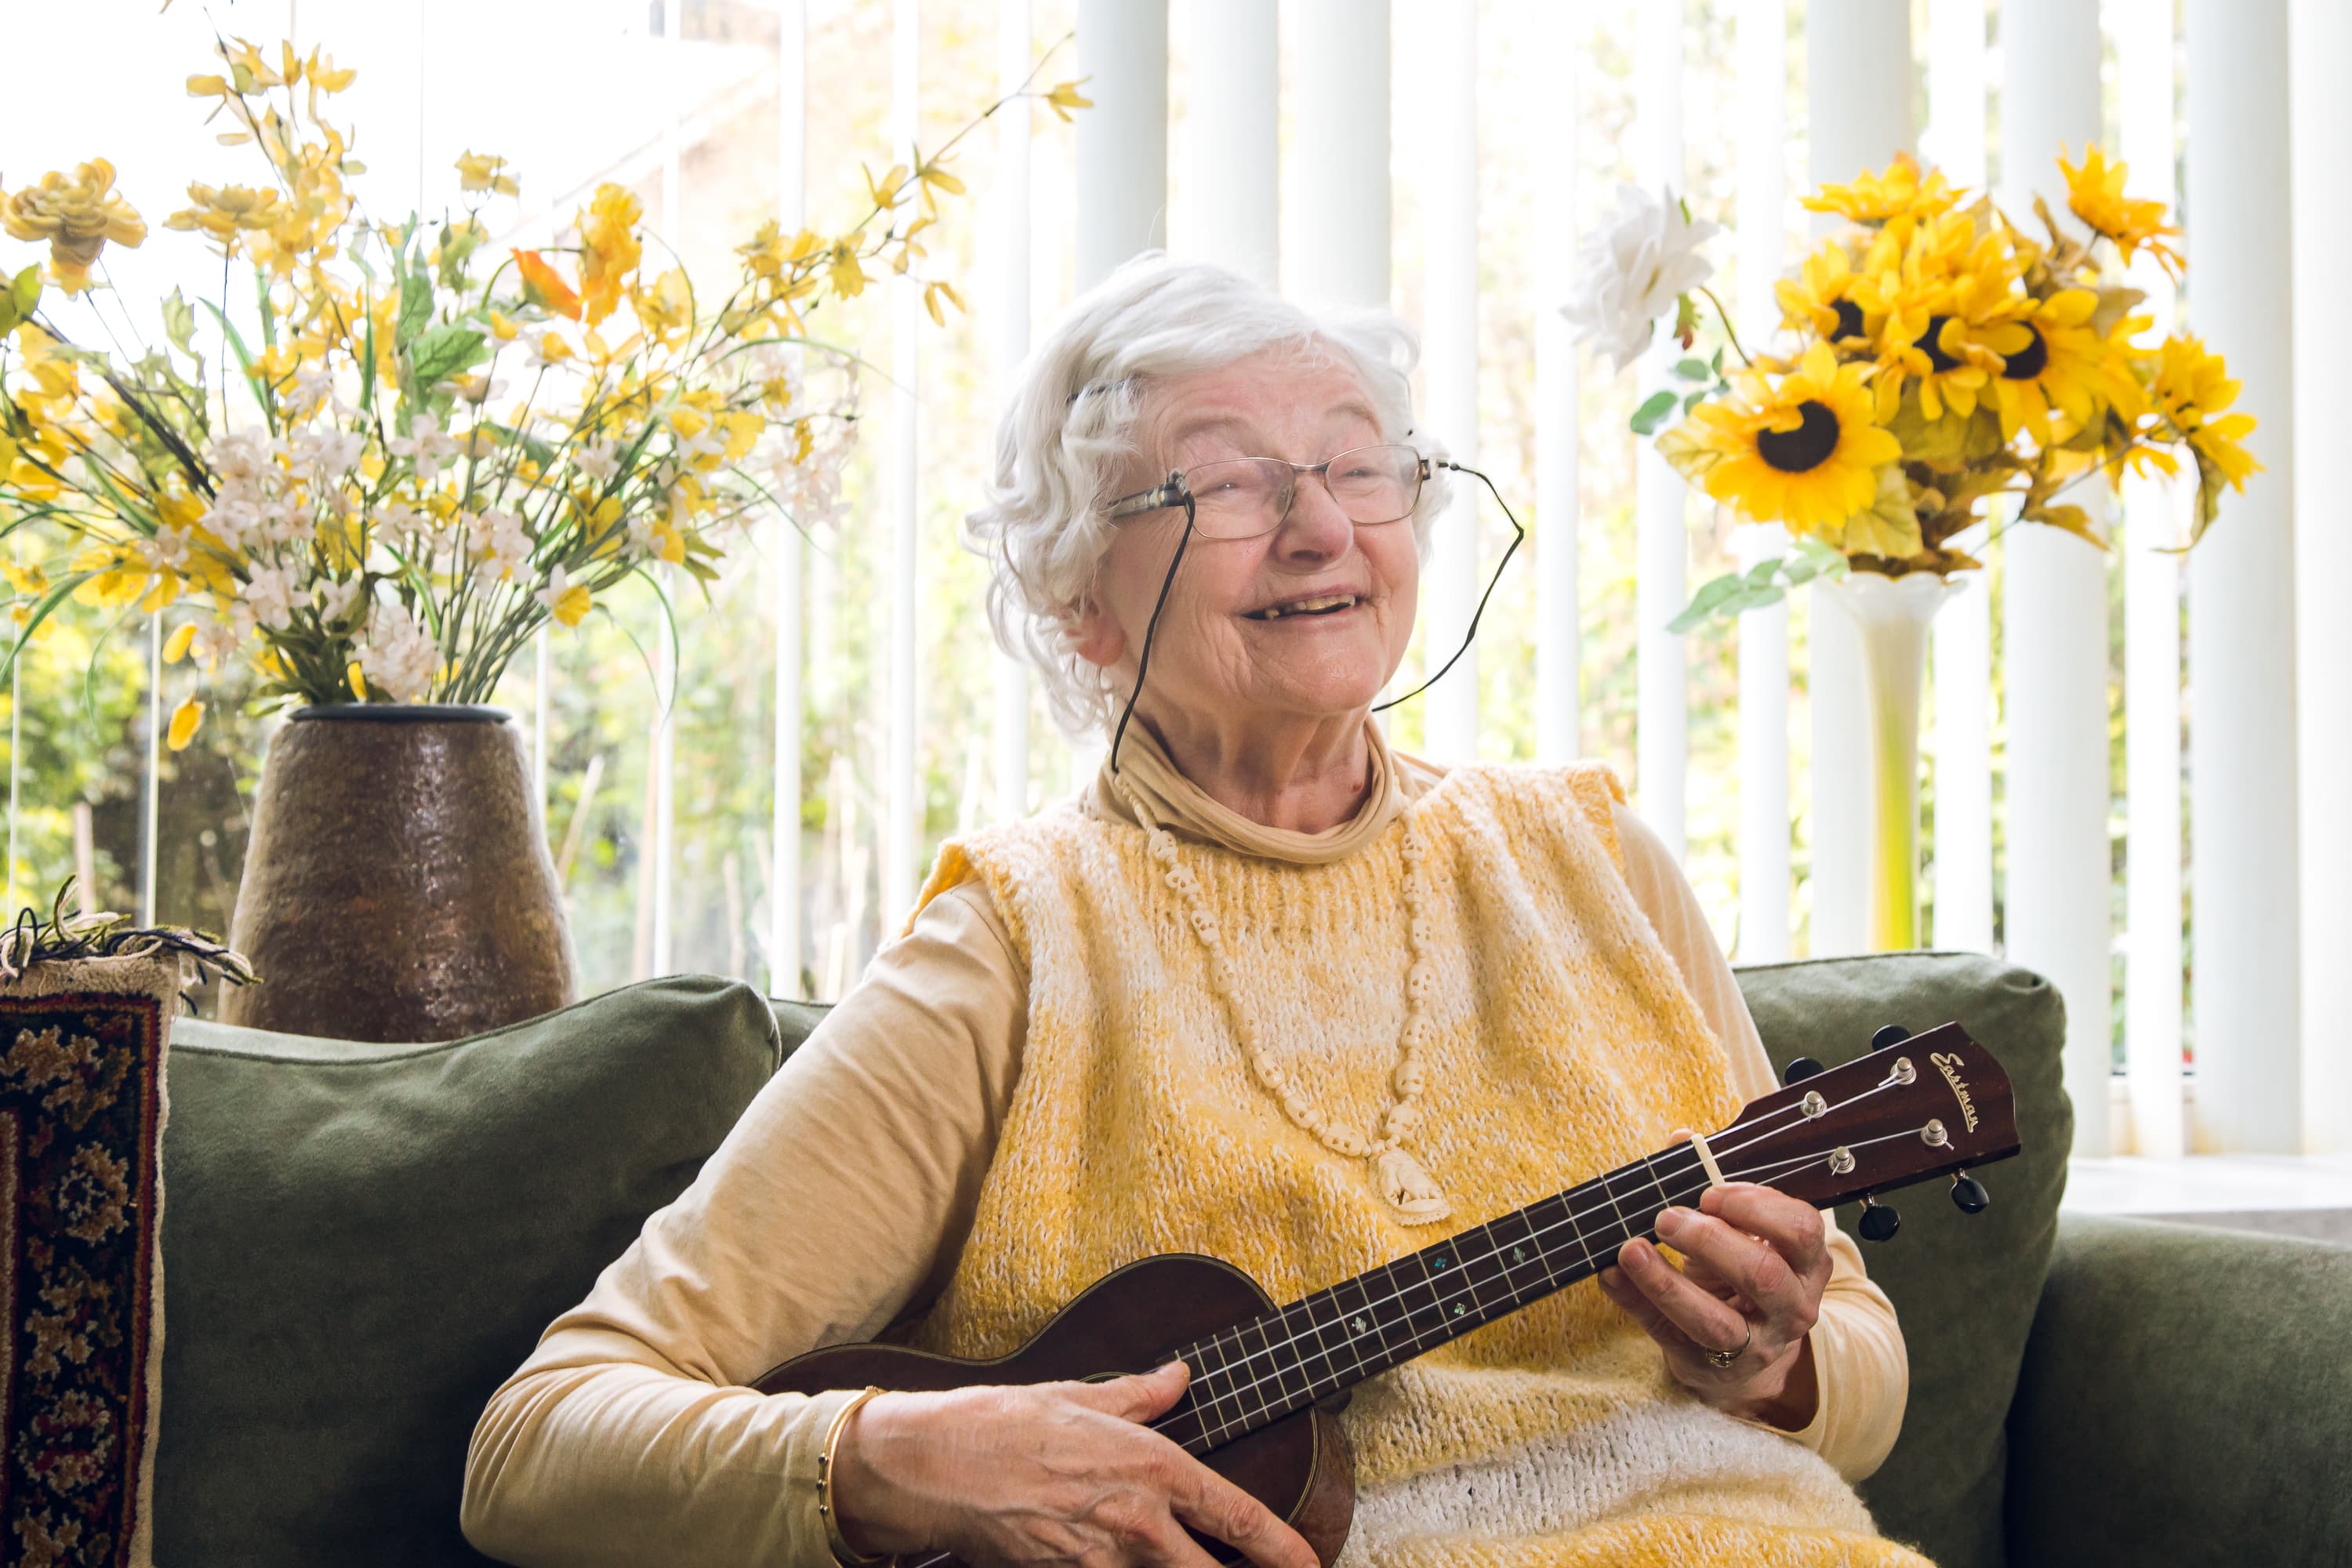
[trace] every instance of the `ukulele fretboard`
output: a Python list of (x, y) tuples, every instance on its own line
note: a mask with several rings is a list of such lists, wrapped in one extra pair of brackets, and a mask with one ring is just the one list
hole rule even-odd
[(1656, 1217), (1669, 1205), (1693, 1203), (1707, 1183), (1701, 1163), (1686, 1143), (1616, 1170), (1313, 1294), (1211, 1338), (1173, 1349), (1192, 1369), (1186, 1397), (1154, 1426), (1195, 1454), (1213, 1449), (1601, 1270), (1629, 1238), (1654, 1237)]

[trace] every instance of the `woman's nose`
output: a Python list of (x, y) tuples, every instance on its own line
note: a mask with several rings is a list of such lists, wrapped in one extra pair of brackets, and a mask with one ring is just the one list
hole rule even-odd
[(1275, 541), (1274, 552), (1283, 559), (1326, 560), (1343, 555), (1351, 544), (1354, 525), (1330, 492), (1322, 474), (1298, 474), (1293, 501)]

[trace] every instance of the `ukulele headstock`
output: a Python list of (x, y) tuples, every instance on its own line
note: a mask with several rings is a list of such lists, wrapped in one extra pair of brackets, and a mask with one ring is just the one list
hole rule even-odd
[[(1956, 1172), (1954, 1199), (1971, 1214), (1984, 1206), (1983, 1188), (1964, 1173), (1967, 1168), (2005, 1159), (2020, 1152), (2011, 1086), (1999, 1061), (1955, 1022), (1913, 1036), (1890, 1026), (1873, 1037), (1874, 1048), (1842, 1067), (1798, 1074), (1793, 1063), (1789, 1085), (1750, 1103), (1733, 1124), (1710, 1138), (1725, 1178), (1765, 1183), (1822, 1208)], [(1879, 1209), (1886, 1220), (1874, 1226), (1865, 1214), (1864, 1235), (1875, 1240), (1892, 1233), (1893, 1211)]]

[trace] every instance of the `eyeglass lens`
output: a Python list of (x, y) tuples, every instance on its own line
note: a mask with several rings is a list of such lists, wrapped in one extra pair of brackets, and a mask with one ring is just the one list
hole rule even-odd
[[(1219, 460), (1185, 470), (1184, 479), (1195, 500), (1195, 529), (1206, 538), (1244, 538), (1272, 531), (1286, 517), (1303, 476), (1291, 463), (1268, 458)], [(1334, 500), (1352, 521), (1366, 525), (1398, 521), (1412, 513), (1421, 488), (1421, 457), (1410, 446), (1384, 445), (1361, 447), (1336, 455), (1321, 467), (1321, 478)]]

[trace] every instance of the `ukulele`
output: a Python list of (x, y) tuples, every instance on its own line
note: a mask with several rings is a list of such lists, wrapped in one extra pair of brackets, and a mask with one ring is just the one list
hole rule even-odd
[[(1916, 1036), (1891, 1025), (1874, 1034), (1871, 1051), (1833, 1070), (1806, 1058), (1789, 1064), (1783, 1088), (1757, 1100), (1722, 1131), (1693, 1138), (1279, 1308), (1247, 1274), (1217, 1258), (1183, 1253), (1147, 1257), (1112, 1271), (1076, 1297), (1021, 1348), (996, 1360), (965, 1360), (880, 1342), (824, 1346), (785, 1363), (755, 1383), (761, 1393), (810, 1393), (869, 1385), (910, 1392), (1066, 1380), (1103, 1381), (1184, 1359), (1192, 1372), (1184, 1395), (1150, 1425), (1286, 1519), (1330, 1566), (1347, 1538), (1354, 1506), (1353, 1465), (1336, 1414), (1355, 1384), (1601, 1271), (1628, 1239), (1651, 1238), (1663, 1208), (1691, 1204), (1717, 1179), (1769, 1185), (1825, 1208), (1859, 1196), (1864, 1239), (1892, 1237), (1899, 1216), (1873, 1194), (1951, 1173), (1954, 1202), (1970, 1215), (1988, 1205), (1983, 1186), (1966, 1170), (2018, 1153), (2011, 1089), (2000, 1064), (1955, 1023)], [(959, 1561), (943, 1552), (908, 1559), (908, 1568), (943, 1568)], [(1221, 1563), (1240, 1560), (1229, 1547), (1195, 1535)]]

